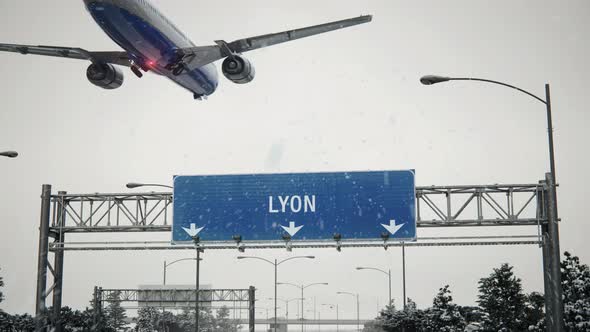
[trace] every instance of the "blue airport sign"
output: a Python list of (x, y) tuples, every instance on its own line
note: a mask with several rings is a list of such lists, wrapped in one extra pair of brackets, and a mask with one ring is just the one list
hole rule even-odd
[(358, 240), (381, 239), (383, 233), (389, 234), (391, 240), (416, 240), (416, 228), (415, 175), (413, 170), (396, 171), (268, 174), (188, 176), (175, 176), (174, 184), (172, 242), (192, 241), (192, 236), (198, 236), (201, 241), (232, 241), (233, 237), (239, 235), (243, 241), (264, 241), (283, 240), (288, 234), (292, 241), (332, 240), (335, 234), (340, 234), (342, 240)]

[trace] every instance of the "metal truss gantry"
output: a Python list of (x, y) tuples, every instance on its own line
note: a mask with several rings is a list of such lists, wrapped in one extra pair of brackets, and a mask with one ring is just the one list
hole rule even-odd
[[(195, 288), (189, 289), (168, 288), (156, 289), (104, 289), (100, 287), (94, 287), (94, 307), (101, 311), (105, 303), (111, 302), (130, 303), (138, 303), (134, 308), (148, 307), (167, 308), (194, 308), (195, 298)], [(202, 289), (198, 291), (198, 301), (201, 303), (211, 303), (218, 302), (247, 303), (246, 307), (248, 310), (248, 321), (239, 323), (248, 324), (250, 332), (254, 332), (255, 320), (255, 289), (252, 285), (249, 289)]]
[[(51, 293), (56, 317), (61, 309), (64, 252), (70, 250), (145, 250), (194, 249), (194, 245), (172, 245), (166, 241), (119, 241), (85, 242), (65, 241), (74, 233), (89, 233), (171, 232), (173, 193), (166, 192), (95, 194), (71, 194), (61, 191), (56, 194), (51, 194), (51, 185), (43, 185), (42, 194), (36, 304), (36, 314), (40, 315), (46, 311), (46, 300)], [(285, 243), (279, 240), (268, 243), (254, 243), (232, 244), (230, 239), (226, 242), (201, 242), (200, 247), (204, 249), (286, 248), (323, 248), (395, 246), (456, 246), (479, 245), (539, 245), (543, 248), (544, 266), (549, 263), (547, 256), (547, 231), (550, 193), (547, 179), (536, 184), (509, 184), (446, 186), (416, 186), (416, 205), (417, 228), (449, 227), (537, 226), (536, 235), (514, 236), (439, 237), (421, 238), (416, 242), (402, 244), (388, 240), (360, 241), (353, 240)], [(47, 274), (52, 275), (53, 283), (47, 288)], [(49, 261), (48, 252), (54, 253), (53, 265)]]

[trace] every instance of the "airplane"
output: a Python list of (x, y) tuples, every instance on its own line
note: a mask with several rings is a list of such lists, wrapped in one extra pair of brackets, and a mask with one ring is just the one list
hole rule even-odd
[(195, 99), (204, 99), (215, 92), (218, 85), (218, 74), (214, 62), (223, 59), (221, 70), (224, 76), (233, 83), (242, 84), (251, 82), (255, 75), (254, 66), (242, 53), (318, 34), (370, 22), (373, 16), (368, 15), (282, 32), (263, 35), (227, 42), (223, 40), (216, 40), (214, 45), (197, 46), (157, 9), (147, 0), (84, 0), (86, 8), (95, 21), (110, 38), (125, 51), (88, 51), (81, 48), (8, 44), (0, 44), (0, 51), (87, 60), (91, 62), (86, 71), (87, 79), (93, 84), (104, 89), (115, 89), (120, 87), (124, 80), (124, 73), (118, 66), (128, 67), (140, 79), (144, 72), (151, 72), (166, 77), (192, 93)]

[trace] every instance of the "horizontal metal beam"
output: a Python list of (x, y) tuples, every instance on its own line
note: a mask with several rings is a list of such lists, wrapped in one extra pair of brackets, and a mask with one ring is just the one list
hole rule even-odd
[[(297, 319), (291, 319), (287, 320), (278, 318), (276, 322), (280, 325), (284, 324), (291, 325), (342, 325), (356, 325), (360, 322), (361, 327), (372, 320), (362, 319), (358, 321), (355, 319), (341, 319), (337, 320), (333, 319), (303, 319), (305, 320)], [(274, 318), (270, 318), (268, 319), (256, 319), (255, 322), (256, 325), (261, 325), (274, 324)], [(238, 319), (238, 324), (248, 324), (248, 319)]]
[[(448, 227), (530, 225), (539, 225), (547, 222), (544, 196), (547, 189), (543, 182), (537, 184), (507, 184), (448, 186), (416, 186), (417, 227)], [(53, 195), (52, 220), (50, 229), (52, 233), (82, 233), (101, 232), (105, 233), (120, 232), (171, 232), (173, 193), (165, 192), (149, 192), (145, 193), (69, 194)], [(59, 217), (66, 219), (61, 223)]]
[[(342, 242), (339, 244), (333, 243), (316, 243), (294, 242), (288, 247), (283, 243), (276, 243), (244, 244), (241, 250), (254, 249), (285, 249), (289, 250), (295, 248), (332, 248), (336, 249), (358, 247), (401, 247), (403, 243), (389, 242), (388, 243), (373, 241), (375, 242), (353, 243)], [(117, 251), (132, 250), (195, 250), (194, 245), (146, 245), (142, 246), (98, 246), (94, 247), (86, 246), (73, 246), (61, 248), (50, 248), (51, 251), (63, 250), (66, 251), (98, 251), (113, 250)], [(405, 247), (434, 247), (457, 246), (485, 246), (508, 245), (538, 245), (542, 242), (538, 240), (523, 240), (519, 241), (469, 241), (447, 242), (404, 242)], [(238, 249), (236, 245), (218, 244), (202, 242), (199, 248), (212, 250), (221, 249)]]
[[(133, 302), (142, 303), (147, 305), (155, 303), (159, 306), (167, 304), (178, 303), (186, 303), (195, 302), (195, 288), (180, 289), (174, 288), (150, 289), (99, 289), (100, 300), (104, 302)], [(199, 302), (249, 302), (249, 289), (199, 289)], [(118, 293), (118, 298), (114, 297)]]

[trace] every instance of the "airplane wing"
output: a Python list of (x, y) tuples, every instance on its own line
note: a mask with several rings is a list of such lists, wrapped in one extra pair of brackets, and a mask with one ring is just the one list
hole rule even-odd
[(217, 45), (188, 48), (182, 50), (185, 57), (185, 65), (192, 69), (224, 58), (233, 54), (242, 53), (286, 42), (319, 34), (360, 24), (371, 22), (373, 16), (369, 15), (368, 15), (327, 23), (303, 28), (241, 39), (228, 43), (224, 41), (215, 41)]
[(28, 45), (6, 44), (0, 44), (0, 51), (14, 52), (24, 54), (31, 54), (49, 56), (68, 58), (85, 60), (89, 60), (93, 62), (110, 63), (125, 66), (130, 66), (131, 64), (127, 53), (123, 52), (92, 52), (79, 48), (74, 48), (51, 46), (38, 46)]

